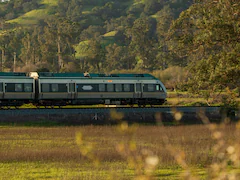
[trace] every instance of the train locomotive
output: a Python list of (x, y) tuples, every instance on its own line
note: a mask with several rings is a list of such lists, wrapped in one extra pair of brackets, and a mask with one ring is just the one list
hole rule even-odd
[(92, 105), (96, 104), (113, 105), (132, 105), (137, 104), (138, 106), (153, 105), (162, 105), (166, 100), (167, 93), (165, 87), (160, 80), (149, 74), (109, 74), (75, 73), (65, 73), (37, 72), (24, 73), (0, 72), (0, 106), (22, 106), (20, 105), (31, 103), (37, 106), (52, 106), (79, 105)]

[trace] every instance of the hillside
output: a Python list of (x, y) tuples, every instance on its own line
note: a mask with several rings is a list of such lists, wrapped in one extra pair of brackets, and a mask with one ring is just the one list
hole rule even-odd
[[(39, 7), (35, 9), (30, 10), (30, 11), (18, 16), (15, 18), (7, 21), (7, 23), (16, 23), (24, 26), (28, 26), (30, 24), (38, 24), (40, 20), (43, 20), (53, 15), (57, 15), (58, 2), (60, 2), (57, 0), (42, 0), (38, 3), (39, 5)], [(95, 5), (84, 5), (82, 9), (82, 15), (89, 15), (89, 16), (94, 14), (94, 9), (100, 8), (105, 5), (104, 1), (100, 1), (99, 0), (98, 5), (94, 6)], [(126, 6), (126, 10), (130, 10), (133, 9), (140, 4), (144, 5), (145, 1), (143, 0), (131, 0), (128, 2), (121, 2), (119, 3), (125, 6)]]
[[(194, 91), (196, 88), (209, 89), (209, 83), (215, 86), (214, 90), (228, 86), (232, 88), (236, 87), (240, 78), (234, 78), (239, 76), (239, 39), (240, 5), (236, 2), (218, 1), (193, 4), (193, 0), (119, 0), (32, 0), (12, 0), (7, 2), (0, 2), (0, 56), (1, 60), (0, 67), (2, 71), (32, 71), (44, 69), (55, 72), (64, 72), (73, 71), (80, 72), (84, 71), (105, 73), (114, 72), (147, 72), (157, 74), (159, 78), (164, 71), (172, 67), (181, 68), (178, 78), (169, 75), (165, 77), (166, 81), (175, 82), (170, 84), (174, 88), (184, 88), (189, 85)], [(189, 68), (189, 74), (185, 73), (184, 68)], [(191, 80), (190, 84), (185, 85), (185, 80)], [(177, 72), (169, 72), (174, 75)], [(12, 59), (16, 60), (14, 64)]]
[[(0, 3), (2, 22), (0, 33), (5, 36), (7, 31), (10, 34), (17, 32), (19, 38), (26, 42), (17, 44), (14, 46), (20, 46), (16, 49), (20, 67), (25, 64), (35, 64), (36, 60), (40, 63), (44, 59), (47, 64), (55, 59), (61, 68), (52, 67), (54, 71), (62, 69), (63, 71), (70, 70), (69, 68), (61, 69), (70, 62), (76, 64), (75, 58), (87, 60), (87, 68), (98, 71), (103, 68), (103, 64), (108, 64), (108, 62), (103, 62), (105, 57), (101, 57), (99, 51), (105, 53), (112, 48), (118, 47), (118, 51), (123, 51), (124, 47), (129, 45), (129, 37), (132, 37), (131, 33), (136, 34), (132, 28), (136, 22), (136, 28), (149, 28), (147, 27), (138, 27), (137, 20), (142, 20), (151, 28), (148, 33), (153, 33), (146, 36), (151, 41), (157, 38), (157, 32), (156, 25), (161, 23), (163, 16), (169, 16), (169, 22), (165, 22), (168, 27), (173, 19), (178, 16), (179, 13), (190, 5), (183, 2), (178, 4), (174, 1), (153, 0), (149, 1), (139, 0), (125, 0), (121, 1), (113, 0), (73, 0), (68, 2), (61, 0), (55, 0), (23, 1), (12, 1)], [(132, 59), (130, 64), (126, 65), (122, 65), (122, 68), (134, 68), (140, 56), (137, 54), (136, 62)], [(38, 46), (42, 46), (41, 52), (37, 52), (30, 50), (34, 47), (28, 47), (34, 44)], [(11, 69), (13, 63), (9, 62), (5, 67)], [(53, 38), (58, 34), (61, 38), (61, 42), (56, 40), (57, 38)], [(98, 62), (91, 62), (94, 58), (103, 59)], [(5, 58), (4, 62), (8, 61), (9, 56), (1, 56)], [(114, 68), (112, 67), (106, 67), (104, 72)], [(28, 38), (24, 37), (27, 32)], [(125, 59), (129, 62), (128, 57), (125, 57)], [(99, 63), (96, 67), (94, 63)], [(100, 46), (93, 48), (96, 45)], [(76, 53), (72, 54), (73, 50)], [(34, 54), (30, 55), (32, 51)]]

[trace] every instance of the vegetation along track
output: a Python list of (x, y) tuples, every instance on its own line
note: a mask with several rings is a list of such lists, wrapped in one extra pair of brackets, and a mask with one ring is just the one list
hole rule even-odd
[(60, 108), (50, 109), (44, 108), (36, 109), (30, 108), (26, 109), (4, 109), (0, 110), (0, 123), (10, 123), (35, 122), (49, 121), (59, 123), (67, 124), (71, 125), (86, 124), (97, 124), (116, 123), (121, 120), (132, 122), (145, 123), (164, 123), (175, 122), (180, 123), (184, 122), (191, 123), (198, 123), (202, 121), (199, 115), (203, 114), (207, 117), (212, 121), (219, 121), (227, 116), (235, 120), (237, 119), (239, 114), (239, 109), (232, 112), (226, 112), (223, 108), (219, 107), (151, 107), (143, 108), (135, 107), (131, 108), (121, 107), (114, 107), (98, 108), (94, 108)]

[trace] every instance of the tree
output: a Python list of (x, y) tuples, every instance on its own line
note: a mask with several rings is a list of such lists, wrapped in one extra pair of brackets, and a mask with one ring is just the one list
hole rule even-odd
[(93, 40), (90, 40), (89, 45), (89, 49), (88, 49), (90, 57), (89, 60), (89, 64), (94, 68), (93, 70), (98, 72), (100, 73), (103, 68), (103, 64), (105, 60), (105, 53), (106, 55), (105, 49), (101, 43), (100, 40), (95, 39), (91, 39)]
[(125, 46), (118, 46), (117, 44), (113, 44), (106, 47), (106, 56), (105, 67), (108, 72), (115, 70), (132, 69), (135, 65), (136, 63), (135, 56), (132, 55), (131, 52), (129, 52), (127, 47)]
[(145, 3), (144, 12), (150, 15), (150, 14), (154, 14), (160, 10), (163, 6), (164, 5), (164, 1), (162, 0), (149, 0), (145, 1)]
[(79, 40), (78, 35), (80, 34), (81, 28), (78, 23), (74, 23), (66, 19), (62, 18), (54, 18), (46, 20), (47, 25), (44, 28), (44, 33), (42, 39), (40, 40), (42, 52), (46, 59), (53, 61), (52, 64), (54, 64), (55, 68), (56, 71), (60, 71), (60, 69), (64, 67), (64, 57), (68, 56), (72, 56), (74, 55), (74, 51), (72, 45), (78, 41)]
[(164, 6), (161, 10), (156, 13), (157, 25), (156, 31), (158, 42), (158, 50), (156, 58), (158, 67), (163, 70), (169, 67), (171, 65), (184, 66), (187, 65), (180, 60), (172, 51), (170, 51), (167, 43), (165, 38), (173, 20), (174, 20), (174, 14), (172, 10), (169, 6)]
[(18, 39), (17, 41), (18, 32), (14, 30), (5, 30), (0, 33), (0, 40), (1, 58), (1, 71), (4, 71), (6, 67), (7, 68), (11, 69), (13, 64), (13, 58), (15, 53), (16, 53), (20, 46)]
[(154, 68), (155, 64), (157, 49), (156, 25), (156, 20), (152, 18), (144, 17), (138, 19), (134, 21), (133, 27), (128, 29), (126, 32), (126, 36), (129, 38), (130, 42), (129, 47), (131, 50), (135, 55), (135, 56), (139, 58), (139, 63), (141, 63), (141, 68), (144, 69), (152, 70)]
[(5, 70), (4, 69), (4, 64), (6, 60), (6, 58), (5, 53), (7, 49), (7, 45), (9, 42), (9, 37), (7, 33), (5, 31), (4, 35), (2, 32), (0, 35), (0, 41), (1, 57), (1, 71)]
[(75, 47), (77, 54), (76, 53), (77, 59), (79, 59), (81, 61), (80, 66), (81, 71), (86, 71), (103, 72), (104, 70), (104, 64), (106, 57), (105, 58), (106, 53), (105, 48), (101, 43), (101, 39), (97, 38), (95, 39), (91, 39), (87, 41), (79, 43), (79, 45)]
[(189, 67), (191, 73), (190, 84), (193, 89), (207, 89), (218, 90), (228, 87), (235, 88), (240, 86), (240, 58), (239, 54), (240, 50), (240, 32), (239, 28), (240, 16), (240, 5), (239, 1), (233, 0), (212, 1), (210, 0), (199, 0), (198, 3), (193, 4), (189, 9), (181, 13), (180, 17), (173, 23), (169, 32), (169, 42), (171, 45), (171, 50), (181, 57), (187, 57), (190, 64)]

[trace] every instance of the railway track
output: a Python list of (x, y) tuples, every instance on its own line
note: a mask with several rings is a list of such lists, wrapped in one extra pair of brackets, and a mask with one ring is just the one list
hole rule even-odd
[(156, 113), (160, 112), (167, 113), (172, 113), (176, 111), (182, 112), (185, 113), (191, 113), (195, 112), (196, 113), (201, 111), (213, 113), (219, 113), (221, 109), (221, 107), (150, 107), (146, 108), (132, 107), (134, 108), (126, 107), (101, 107), (99, 108), (95, 107), (93, 108), (38, 108), (40, 109), (34, 108), (30, 108), (10, 109), (4, 109), (0, 110), (0, 115), (30, 115), (51, 114), (78, 114), (105, 113), (109, 113), (112, 111), (120, 112), (125, 113), (133, 112), (138, 113), (146, 113), (151, 112)]
[[(0, 123), (9, 122), (16, 123), (28, 121), (31, 122), (46, 120), (58, 122), (66, 122), (69, 124), (79, 124), (94, 123), (98, 122), (103, 123), (113, 122), (120, 119), (128, 121), (139, 122), (155, 122), (158, 120), (168, 122), (173, 122), (175, 119), (175, 114), (177, 113), (181, 115), (181, 120), (185, 121), (196, 122), (202, 122), (199, 118), (198, 113), (202, 112), (211, 120), (215, 121), (219, 121), (228, 115), (228, 112), (224, 113), (221, 107), (156, 107), (138, 108), (114, 107), (98, 108), (58, 108), (52, 109), (48, 108), (42, 108), (38, 109), (34, 108), (10, 109), (4, 109), (0, 110)], [(238, 119), (239, 111), (235, 111), (231, 114), (234, 119)]]

